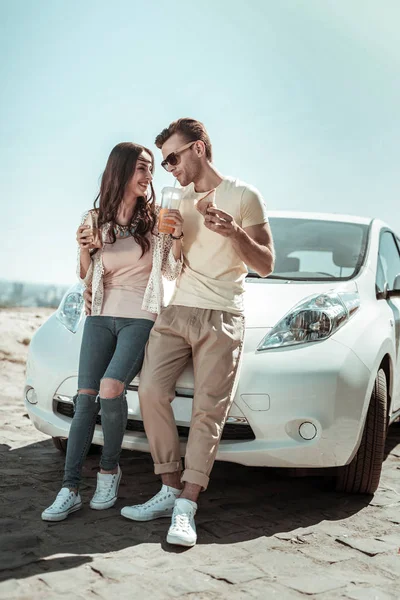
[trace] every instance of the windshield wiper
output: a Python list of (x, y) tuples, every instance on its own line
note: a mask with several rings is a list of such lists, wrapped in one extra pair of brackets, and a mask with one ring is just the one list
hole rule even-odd
[(261, 277), (256, 273), (251, 272), (246, 275), (246, 278), (252, 278), (269, 279), (288, 280), (293, 280), (292, 278), (284, 277), (277, 275), (272, 274), (264, 278), (265, 277)]

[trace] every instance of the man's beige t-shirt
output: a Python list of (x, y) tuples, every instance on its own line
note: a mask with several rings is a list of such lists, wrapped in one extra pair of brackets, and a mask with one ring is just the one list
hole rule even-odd
[[(194, 192), (194, 183), (185, 188), (179, 209), (184, 219), (183, 232), (183, 268), (169, 304), (225, 311), (240, 315), (244, 309), (243, 303), (244, 281), (247, 271), (246, 265), (234, 250), (230, 239), (208, 229), (204, 224), (204, 217), (196, 208), (196, 204), (207, 192), (198, 193)], [(215, 202), (217, 207), (233, 216), (238, 225), (244, 228), (268, 222), (265, 203), (259, 192), (253, 187), (233, 178), (226, 177), (216, 189)]]

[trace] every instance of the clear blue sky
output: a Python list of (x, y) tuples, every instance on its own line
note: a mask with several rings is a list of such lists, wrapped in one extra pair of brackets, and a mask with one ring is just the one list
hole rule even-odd
[[(400, 232), (399, 171), (400, 44), (398, 34), (400, 7), (398, 0), (250, 0), (246, 3), (236, 0), (0, 0), (0, 137), (2, 237), (0, 248), (0, 278), (66, 283), (74, 281), (76, 248), (75, 233), (82, 212), (92, 205), (108, 154), (117, 142), (131, 140), (150, 146), (161, 129), (178, 117), (190, 116), (204, 121), (212, 138), (216, 165), (225, 175), (234, 175), (260, 188), (270, 209), (342, 212), (381, 217)], [(155, 183), (158, 190), (171, 179), (157, 166)]]

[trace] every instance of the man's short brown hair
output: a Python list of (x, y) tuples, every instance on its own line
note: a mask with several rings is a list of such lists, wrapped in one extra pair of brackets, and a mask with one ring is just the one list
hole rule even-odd
[(210, 139), (205, 127), (204, 124), (199, 121), (189, 118), (182, 118), (173, 122), (156, 137), (155, 144), (160, 150), (163, 145), (172, 135), (176, 133), (186, 138), (188, 142), (199, 140), (204, 143), (206, 151), (206, 156), (209, 161), (212, 161), (212, 147)]

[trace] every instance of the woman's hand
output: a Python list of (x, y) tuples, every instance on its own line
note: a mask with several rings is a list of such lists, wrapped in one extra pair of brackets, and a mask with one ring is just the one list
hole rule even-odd
[(88, 225), (82, 225), (77, 229), (76, 239), (80, 248), (80, 278), (83, 279), (85, 278), (87, 274), (92, 260), (90, 250), (96, 247), (93, 242), (93, 229)]
[(90, 225), (81, 225), (78, 229), (76, 235), (76, 239), (81, 250), (89, 250), (94, 248), (93, 243), (93, 231)]
[(92, 297), (92, 291), (91, 287), (87, 287), (89, 288), (86, 288), (83, 295), (85, 304), (85, 313), (88, 317), (89, 316), (91, 315)]
[(175, 238), (181, 236), (184, 221), (182, 215), (178, 209), (169, 209), (165, 214), (164, 218), (166, 223), (172, 227), (174, 227), (172, 234)]

